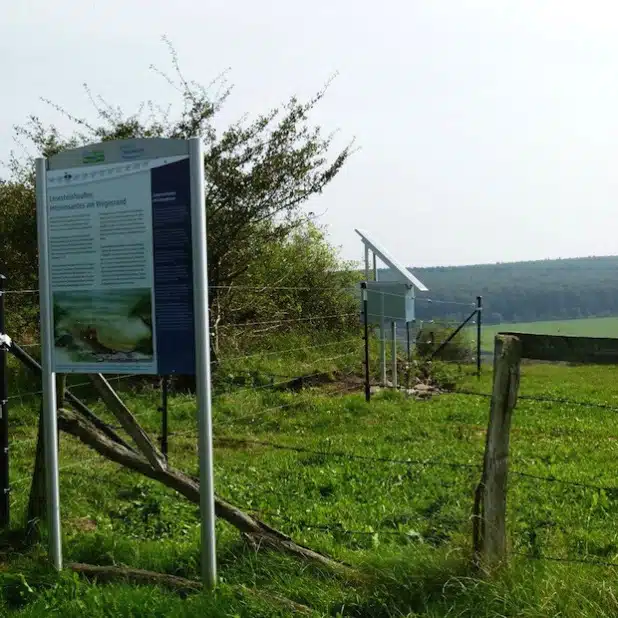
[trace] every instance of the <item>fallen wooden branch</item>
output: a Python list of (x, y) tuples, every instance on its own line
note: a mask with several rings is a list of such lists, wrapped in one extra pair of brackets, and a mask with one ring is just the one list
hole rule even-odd
[[(68, 568), (90, 580), (105, 583), (121, 581), (139, 585), (153, 585), (171, 590), (178, 593), (184, 597), (193, 592), (199, 592), (203, 590), (203, 586), (201, 582), (173, 575), (122, 566), (102, 566), (79, 563), (70, 563)], [(305, 615), (313, 615), (312, 610), (306, 606), (279, 595), (242, 586), (243, 591), (273, 605), (278, 605), (297, 613)]]
[[(58, 428), (71, 434), (106, 458), (121, 465), (138, 472), (173, 489), (195, 504), (199, 504), (199, 481), (184, 472), (169, 467), (164, 457), (104, 377), (98, 373), (92, 381), (110, 409), (135, 441), (140, 453), (120, 437), (116, 432), (62, 386), (64, 399), (76, 408), (76, 412), (61, 406), (58, 410)], [(337, 572), (358, 576), (352, 567), (294, 542), (290, 537), (260, 521), (218, 497), (214, 497), (216, 514), (239, 530), (243, 536), (255, 549), (268, 548), (284, 552)], [(11, 350), (20, 361), (36, 374), (41, 375), (41, 366), (20, 347), (13, 343)]]
[(195, 581), (172, 575), (120, 566), (101, 566), (79, 563), (72, 563), (66, 566), (71, 570), (90, 579), (95, 579), (101, 582), (126, 581), (136, 584), (145, 585), (154, 585), (173, 590), (177, 592), (185, 595), (190, 592), (202, 591), (202, 586), (200, 582)]

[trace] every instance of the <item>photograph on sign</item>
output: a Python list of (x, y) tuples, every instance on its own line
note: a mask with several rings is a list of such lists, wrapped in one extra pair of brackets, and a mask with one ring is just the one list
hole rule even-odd
[(53, 293), (54, 349), (57, 362), (63, 364), (79, 362), (94, 363), (112, 363), (117, 362), (154, 363), (154, 353), (152, 319), (153, 307), (151, 287), (132, 290), (118, 289), (82, 291), (58, 292)]
[(149, 374), (194, 373), (194, 341), (189, 159), (186, 155), (125, 163), (91, 165), (47, 172), (48, 225), (54, 341), (53, 354), (54, 370), (61, 373), (122, 373)]

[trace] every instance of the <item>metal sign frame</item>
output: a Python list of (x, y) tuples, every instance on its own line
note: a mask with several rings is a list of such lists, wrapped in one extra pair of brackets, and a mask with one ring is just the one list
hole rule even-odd
[(211, 385), (210, 366), (210, 341), (208, 309), (207, 249), (205, 198), (204, 157), (201, 139), (196, 137), (185, 140), (153, 138), (103, 142), (65, 151), (47, 159), (42, 157), (36, 159), (36, 195), (39, 262), (40, 319), (41, 328), (44, 443), (49, 531), (49, 554), (54, 567), (59, 570), (63, 567), (61, 536), (57, 427), (57, 403), (53, 362), (54, 337), (52, 315), (52, 304), (49, 201), (48, 196), (48, 172), (110, 164), (143, 162), (160, 157), (188, 157), (190, 170), (190, 206), (192, 237), (190, 241), (192, 252), (193, 311), (195, 346), (195, 370), (197, 391), (202, 563), (204, 585), (211, 590), (217, 583), (216, 563)]

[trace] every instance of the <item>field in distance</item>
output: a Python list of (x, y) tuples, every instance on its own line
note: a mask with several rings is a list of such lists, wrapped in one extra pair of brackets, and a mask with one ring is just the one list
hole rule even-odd
[(605, 317), (603, 318), (590, 318), (550, 321), (543, 321), (524, 323), (489, 325), (483, 327), (482, 345), (484, 350), (492, 351), (495, 334), (499, 332), (524, 332), (536, 334), (551, 334), (571, 336), (600, 337), (618, 338), (618, 317)]

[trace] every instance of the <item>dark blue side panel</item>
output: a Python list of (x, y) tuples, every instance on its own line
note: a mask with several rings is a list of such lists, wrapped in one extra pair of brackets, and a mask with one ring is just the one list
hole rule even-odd
[(151, 188), (152, 200), (156, 350), (159, 375), (195, 373), (195, 349), (193, 299), (193, 279), (190, 201), (190, 175), (189, 158), (151, 169)]

